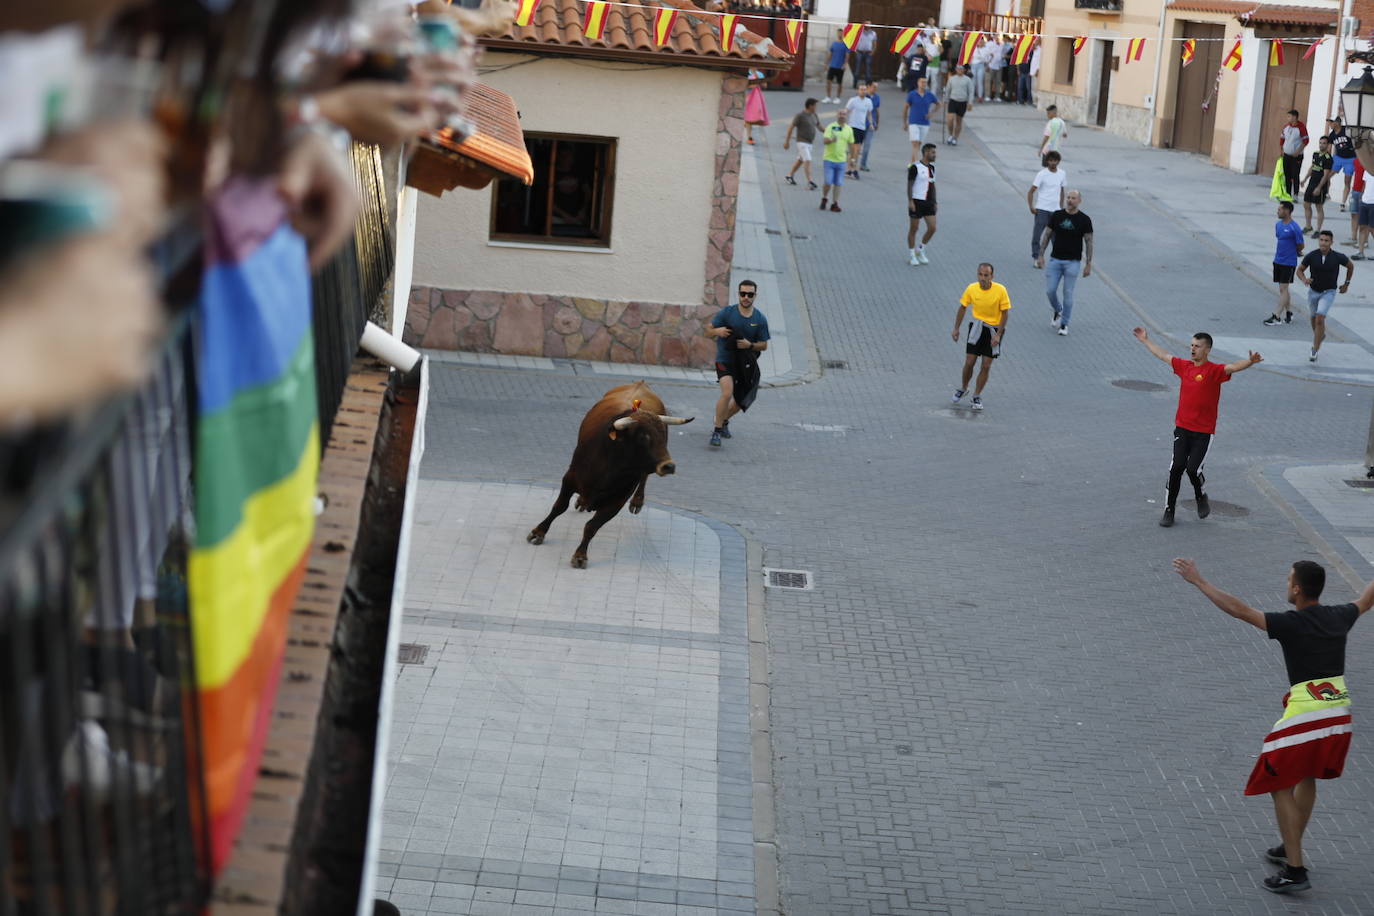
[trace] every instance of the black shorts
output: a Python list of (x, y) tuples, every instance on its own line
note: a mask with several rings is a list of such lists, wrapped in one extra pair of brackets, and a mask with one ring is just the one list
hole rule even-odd
[(1327, 199), (1327, 194), (1325, 190), (1320, 193), (1316, 190), (1321, 181), (1321, 176), (1310, 176), (1307, 187), (1304, 193), (1303, 199), (1306, 203), (1317, 204), (1324, 204)]
[(866, 129), (851, 128), (854, 138), (854, 145), (861, 145), (864, 141), (866, 134)]
[(962, 117), (966, 114), (968, 103), (967, 101), (954, 101), (952, 100), (947, 103), (947, 114), (956, 115)]
[(912, 199), (908, 214), (911, 219), (919, 219), (936, 215), (937, 205), (935, 201), (931, 200), (920, 200)]
[(1296, 269), (1296, 265), (1284, 265), (1277, 263), (1273, 263), (1273, 282), (1281, 284), (1290, 284), (1294, 281)]
[(972, 335), (974, 325), (982, 322), (970, 322), (968, 333), (966, 337), (966, 354), (996, 359), (1000, 354), (1000, 345), (994, 350), (992, 343), (992, 329), (983, 324), (981, 333), (975, 343), (967, 343), (967, 338)]
[(834, 82), (843, 82), (845, 71), (843, 67), (836, 68), (832, 67), (827, 70), (827, 81)]
[(726, 367), (724, 363), (716, 362), (715, 364), (715, 368), (718, 380), (724, 377), (731, 376), (732, 374), (731, 370)]

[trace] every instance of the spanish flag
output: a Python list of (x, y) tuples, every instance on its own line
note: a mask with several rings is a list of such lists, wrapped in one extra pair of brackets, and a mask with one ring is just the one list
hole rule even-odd
[(1143, 54), (1143, 50), (1146, 39), (1142, 38), (1129, 39), (1126, 62), (1140, 61)]
[(541, 0), (520, 0), (515, 18), (515, 23), (519, 26), (529, 26), (531, 23)]
[(788, 44), (788, 53), (795, 55), (800, 45), (801, 38), (804, 33), (805, 25), (801, 19), (793, 18), (785, 21), (784, 25), (784, 29)]
[(1323, 37), (1319, 37), (1309, 45), (1308, 49), (1303, 55), (1302, 59), (1305, 60), (1311, 58), (1314, 54), (1318, 46), (1322, 44), (1326, 39)]
[(724, 53), (729, 53), (733, 51), (737, 32), (740, 26), (739, 16), (735, 14), (726, 14), (721, 17), (721, 42)]
[(305, 241), (293, 228), (273, 181), (233, 179), (208, 201), (204, 270), (196, 317), (195, 534), (187, 570), (196, 695), (200, 722), (212, 871), (218, 871), (227, 859), (252, 796), (281, 673), (291, 611), (304, 576), (314, 529), (320, 446), (309, 274)]
[(1187, 39), (1182, 42), (1181, 58), (1183, 67), (1187, 67), (1194, 59), (1196, 47), (1196, 39)]
[(856, 23), (850, 23), (843, 28), (841, 34), (841, 40), (849, 50), (853, 50), (863, 26)]
[(980, 41), (980, 33), (976, 32), (970, 32), (965, 34), (964, 38), (961, 44), (958, 60), (958, 64), (964, 66), (969, 65)]
[(1234, 71), (1238, 71), (1242, 65), (1242, 40), (1238, 38), (1222, 65)]
[(1076, 56), (1081, 52), (1086, 45), (1087, 37), (1085, 36), (1074, 37), (1072, 47), (1073, 55)]
[(1283, 40), (1279, 38), (1270, 39), (1269, 67), (1282, 66), (1284, 62)]
[(609, 3), (605, 0), (587, 0), (584, 15), (583, 28), (584, 36), (593, 40), (600, 40), (603, 36), (605, 29)]
[(672, 31), (678, 15), (678, 9), (670, 7), (659, 7), (655, 14), (654, 25), (654, 35), (655, 43), (660, 46), (667, 44), (670, 39)]
[(1013, 58), (1013, 63), (1018, 66), (1027, 61), (1030, 57), (1036, 41), (1037, 37), (1031, 34), (1027, 34), (1019, 37), (1014, 45)]
[(918, 36), (920, 29), (914, 28), (904, 28), (898, 31), (891, 47), (891, 52), (900, 56), (904, 56)]

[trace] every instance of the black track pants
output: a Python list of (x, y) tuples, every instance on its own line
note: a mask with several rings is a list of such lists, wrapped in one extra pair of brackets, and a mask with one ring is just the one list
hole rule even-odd
[(1212, 435), (1176, 427), (1174, 433), (1172, 462), (1169, 471), (1166, 506), (1170, 509), (1175, 508), (1184, 472), (1186, 471), (1194, 489), (1195, 496), (1199, 497), (1203, 496), (1205, 479), (1202, 470), (1209, 447)]

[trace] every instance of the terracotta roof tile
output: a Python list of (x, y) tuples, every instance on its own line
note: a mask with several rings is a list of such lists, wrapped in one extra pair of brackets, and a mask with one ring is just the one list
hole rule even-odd
[(533, 180), (533, 167), (525, 145), (514, 100), (508, 95), (483, 84), (475, 82), (470, 88), (466, 116), (477, 128), (476, 132), (457, 142), (448, 128), (432, 133), (426, 141), (531, 184)]
[(1340, 15), (1338, 9), (1274, 4), (1257, 4), (1250, 0), (1174, 0), (1168, 4), (1168, 9), (1184, 12), (1204, 12), (1234, 14), (1236, 18), (1248, 24), (1335, 26)]
[(689, 0), (662, 0), (661, 5), (676, 7), (681, 11), (673, 27), (668, 44), (658, 47), (653, 40), (654, 15), (660, 4), (651, 4), (638, 0), (620, 0), (607, 7), (605, 28), (601, 40), (588, 39), (583, 33), (584, 0), (541, 0), (529, 27), (514, 25), (503, 35), (478, 40), (491, 48), (534, 51), (538, 49), (610, 59), (665, 60), (705, 67), (726, 68), (754, 67), (766, 70), (782, 70), (792, 67), (791, 56), (767, 39), (740, 28), (736, 34), (735, 49), (725, 54), (719, 41), (720, 16), (708, 13)]

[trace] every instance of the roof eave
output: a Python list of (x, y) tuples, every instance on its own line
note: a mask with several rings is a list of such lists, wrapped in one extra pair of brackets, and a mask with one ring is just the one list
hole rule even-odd
[(769, 58), (727, 58), (693, 54), (676, 54), (664, 52), (623, 49), (591, 48), (574, 45), (552, 45), (541, 42), (501, 38), (478, 38), (478, 44), (494, 50), (515, 51), (538, 56), (557, 57), (574, 57), (614, 61), (645, 62), (692, 67), (702, 69), (745, 71), (749, 69), (782, 72), (792, 68), (792, 59), (780, 60)]

